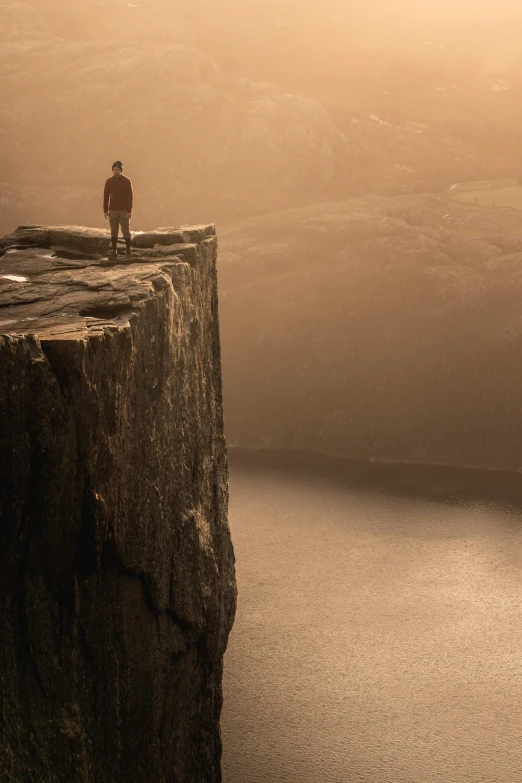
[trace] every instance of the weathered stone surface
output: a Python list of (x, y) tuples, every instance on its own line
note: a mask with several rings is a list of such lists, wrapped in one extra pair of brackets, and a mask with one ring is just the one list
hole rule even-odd
[(519, 212), (507, 209), (496, 210), (459, 204), (443, 198), (414, 196), (385, 199), (374, 197), (281, 212), (224, 227), (220, 234), (220, 298), (227, 438), (231, 445), (305, 450), (390, 461), (427, 462), (522, 470), (522, 419), (520, 406), (522, 333), (522, 232)]
[(123, 266), (102, 267), (108, 233), (77, 228), (27, 227), (3, 240), (0, 275), (0, 779), (9, 783), (151, 783), (220, 782), (220, 732), (222, 660), (235, 611), (234, 557), (227, 520), (228, 468), (222, 413), (215, 232), (213, 226), (174, 229), (172, 253), (167, 246), (145, 249)]

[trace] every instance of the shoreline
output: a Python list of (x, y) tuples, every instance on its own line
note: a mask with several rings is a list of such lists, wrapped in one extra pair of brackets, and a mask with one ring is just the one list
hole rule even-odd
[(278, 449), (265, 449), (228, 445), (229, 466), (249, 465), (258, 467), (299, 470), (305, 474), (335, 479), (347, 484), (379, 491), (385, 490), (394, 494), (430, 496), (442, 500), (462, 499), (494, 501), (522, 506), (522, 476), (517, 471), (505, 471), (500, 469), (435, 463), (395, 462), (372, 460), (306, 451)]

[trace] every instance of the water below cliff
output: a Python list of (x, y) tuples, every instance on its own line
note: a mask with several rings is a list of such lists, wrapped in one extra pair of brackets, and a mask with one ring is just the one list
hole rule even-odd
[(362, 468), (356, 471), (310, 459), (304, 464), (252, 454), (231, 459), (230, 522), (237, 560), (238, 611), (225, 659), (225, 700), (222, 718), (224, 783), (503, 783), (518, 781), (522, 764), (522, 511), (498, 476), (490, 489), (483, 474), (446, 469)]

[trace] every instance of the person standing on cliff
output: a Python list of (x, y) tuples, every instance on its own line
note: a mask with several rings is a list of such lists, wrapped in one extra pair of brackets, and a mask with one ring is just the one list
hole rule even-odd
[(111, 232), (112, 252), (112, 258), (117, 258), (117, 246), (119, 227), (121, 227), (127, 250), (127, 256), (131, 256), (131, 245), (130, 222), (133, 204), (133, 190), (131, 180), (122, 173), (123, 166), (121, 161), (116, 161), (112, 167), (112, 176), (105, 182), (103, 205), (105, 218), (109, 220)]

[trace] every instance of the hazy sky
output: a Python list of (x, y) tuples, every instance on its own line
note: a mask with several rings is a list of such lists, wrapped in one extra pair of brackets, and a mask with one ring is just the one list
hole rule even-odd
[[(499, 20), (503, 18), (508, 19), (522, 19), (522, 3), (518, 0), (359, 0), (329, 0), (322, 2), (315, 0), (306, 0), (295, 5), (311, 8), (334, 9), (343, 16), (350, 13), (369, 13), (382, 15), (396, 20), (402, 15), (405, 20), (409, 18), (416, 20), (464, 21), (468, 20), (472, 22), (477, 19)], [(283, 7), (290, 4), (294, 4), (294, 0), (280, 0), (279, 5)]]
[[(522, 22), (522, 0), (193, 0), (189, 13), (213, 17), (218, 25), (226, 20), (227, 25), (233, 19), (242, 24), (254, 25), (259, 21), (276, 18), (301, 25), (305, 20), (316, 19), (320, 22), (355, 29), (370, 22), (375, 32), (382, 31), (421, 29), (423, 35), (436, 34), (435, 26), (442, 25), (446, 30), (459, 27), (459, 36), (465, 38), (466, 27), (490, 26), (496, 37), (509, 37), (519, 33)], [(157, 7), (167, 0), (135, 0)], [(186, 11), (180, 1), (179, 8), (183, 15)]]

